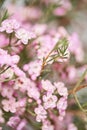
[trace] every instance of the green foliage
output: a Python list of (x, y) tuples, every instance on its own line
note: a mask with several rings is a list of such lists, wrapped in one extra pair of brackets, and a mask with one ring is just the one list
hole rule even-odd
[(59, 40), (53, 49), (52, 52), (56, 52), (49, 57), (51, 57), (49, 61), (47, 62), (54, 60), (52, 61), (56, 62), (58, 58), (64, 59), (67, 58), (68, 52), (67, 54), (68, 44), (68, 40), (65, 38), (63, 38)]
[(1, 23), (1, 22), (9, 17), (8, 12), (7, 8), (6, 10), (5, 8), (3, 12), (1, 11), (0, 15), (1, 19), (0, 20), (0, 25)]
[(7, 9), (4, 8), (3, 5), (5, 1), (6, 0), (0, 0), (0, 25), (2, 21), (8, 18), (8, 13)]
[(66, 49), (67, 51), (68, 45), (68, 40), (65, 38), (64, 38), (60, 40), (57, 45), (55, 49), (58, 53), (61, 58), (61, 56), (64, 57), (67, 55)]

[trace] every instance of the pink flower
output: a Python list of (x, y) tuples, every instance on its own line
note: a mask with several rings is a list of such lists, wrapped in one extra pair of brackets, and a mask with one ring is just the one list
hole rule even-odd
[(10, 110), (11, 113), (15, 113), (16, 111), (17, 106), (16, 99), (12, 97), (12, 98), (8, 100), (9, 99), (3, 99), (2, 102), (3, 107), (4, 111), (9, 112)]
[(56, 88), (55, 89), (55, 85), (54, 87), (51, 82), (48, 80), (44, 80), (46, 81), (42, 80), (41, 82), (42, 84), (42, 88), (48, 92), (49, 92), (53, 93)]
[(16, 129), (17, 130), (23, 130), (23, 129), (26, 125), (26, 120), (24, 118), (19, 124)]
[(22, 108), (26, 106), (26, 98), (22, 98), (18, 100), (17, 103), (17, 107)]
[(12, 65), (12, 68), (17, 76), (20, 77), (21, 77), (25, 78), (25, 73), (16, 65)]
[(36, 117), (36, 121), (40, 122), (43, 121), (45, 121), (43, 120), (47, 118), (47, 113), (43, 106), (41, 105), (40, 105), (36, 108), (34, 109), (36, 110), (34, 110), (37, 116)]
[(21, 92), (25, 92), (26, 91), (29, 84), (27, 83), (29, 83), (27, 78), (25, 77), (23, 77), (19, 76), (21, 77), (17, 78), (14, 84), (14, 89), (16, 90), (20, 90)]
[(53, 11), (54, 15), (59, 16), (64, 16), (66, 14), (67, 10), (62, 7), (59, 7), (57, 8)]
[(7, 125), (13, 128), (17, 128), (16, 127), (19, 123), (20, 122), (20, 118), (17, 116), (12, 116), (14, 117), (10, 117), (9, 122), (8, 120)]
[(73, 83), (76, 82), (77, 77), (76, 79), (76, 77), (77, 73), (76, 75), (77, 71), (76, 68), (73, 66), (71, 66), (67, 68), (68, 76), (68, 78), (69, 82)]
[(62, 97), (63, 98), (60, 98), (57, 104), (57, 108), (59, 111), (59, 120), (63, 120), (63, 119), (65, 115), (65, 111), (67, 107), (67, 102), (66, 98)]
[(12, 96), (14, 92), (13, 88), (11, 86), (7, 85), (1, 85), (1, 89), (0, 92), (1, 90), (1, 95), (4, 97), (8, 98), (12, 98)]
[(43, 96), (44, 106), (45, 109), (51, 108), (55, 108), (56, 107), (57, 97), (54, 95), (47, 93), (47, 97), (46, 95)]
[(28, 71), (29, 75), (30, 75), (32, 80), (36, 80), (37, 78), (40, 74), (41, 69), (41, 65), (42, 63), (38, 60), (34, 60), (36, 61), (33, 61), (28, 64), (24, 66), (24, 70)]
[(79, 39), (78, 34), (74, 32), (69, 38), (69, 43), (70, 41), (69, 48), (70, 52), (74, 54), (76, 59), (76, 61), (81, 62), (83, 61), (84, 57), (84, 52), (82, 46), (82, 44)]
[(34, 41), (37, 43), (40, 43), (38, 44), (37, 44), (36, 48), (37, 54), (38, 59), (42, 61), (43, 59), (44, 58), (48, 55), (51, 50), (52, 50), (56, 43), (53, 38), (49, 35), (44, 35), (39, 37)]
[(54, 8), (54, 13), (53, 11), (54, 15), (58, 16), (62, 16), (66, 15), (67, 12), (72, 9), (72, 6), (69, 0), (62, 0), (64, 1), (61, 0), (60, 3), (61, 6), (56, 8), (55, 10)]
[(37, 100), (40, 98), (40, 93), (37, 87), (35, 85), (34, 87), (32, 83), (30, 84), (33, 86), (29, 86), (28, 90), (27, 88), (27, 93), (29, 97), (34, 99)]
[(56, 87), (58, 92), (60, 95), (61, 96), (67, 97), (68, 95), (68, 91), (66, 87), (65, 87), (63, 82), (57, 82), (59, 83), (54, 83), (55, 87)]
[(9, 42), (8, 38), (4, 37), (6, 36), (2, 34), (0, 34), (0, 48), (2, 48), (8, 46)]
[(43, 130), (54, 130), (54, 126), (49, 122), (51, 121), (46, 120), (43, 122), (42, 129)]
[(6, 31), (6, 33), (11, 33), (16, 30), (20, 27), (20, 24), (14, 19), (7, 19), (5, 20), (1, 23), (0, 32)]
[(66, 98), (62, 97), (61, 97), (58, 102), (57, 104), (57, 108), (60, 110), (65, 110), (67, 107), (67, 102)]
[[(13, 55), (12, 57), (9, 53), (8, 55), (8, 52), (2, 49), (0, 49), (0, 64), (1, 66), (6, 65), (11, 66), (18, 63), (20, 58), (19, 57), (18, 55)], [(3, 59), (3, 60), (2, 61), (2, 59)]]
[(29, 32), (26, 30), (22, 28), (20, 28), (15, 32), (15, 36), (20, 40), (22, 40), (20, 41), (24, 44), (28, 44), (28, 40), (30, 40), (36, 37), (36, 36), (33, 32)]
[(71, 122), (68, 126), (68, 130), (78, 130), (78, 128), (72, 123)]
[(15, 64), (19, 62), (20, 58), (18, 55), (14, 55), (12, 56), (11, 57), (12, 63)]

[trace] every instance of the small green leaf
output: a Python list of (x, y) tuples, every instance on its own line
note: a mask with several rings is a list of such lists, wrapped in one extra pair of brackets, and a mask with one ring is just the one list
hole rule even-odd
[(4, 13), (0, 21), (0, 23), (4, 20), (8, 18), (8, 12), (7, 8), (4, 12)]

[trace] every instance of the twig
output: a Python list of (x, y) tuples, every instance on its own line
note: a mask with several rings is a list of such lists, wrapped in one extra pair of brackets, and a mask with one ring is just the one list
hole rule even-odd
[(8, 67), (0, 72), (0, 74), (4, 73), (6, 70), (10, 68), (10, 66), (8, 66)]
[[(87, 111), (87, 109), (84, 109), (81, 105), (77, 97), (76, 92), (79, 88), (80, 85), (84, 78), (87, 73), (87, 68), (85, 71), (75, 86), (72, 92), (73, 92), (73, 95), (79, 107), (82, 111), (86, 113)], [(80, 88), (81, 88), (81, 87), (80, 86)], [(84, 87), (83, 86), (83, 88), (84, 88)]]
[[(85, 84), (83, 85), (78, 87), (75, 91), (76, 92), (86, 87), (87, 87), (87, 84)], [(73, 94), (73, 89), (72, 89), (70, 90), (69, 91), (69, 95)]]

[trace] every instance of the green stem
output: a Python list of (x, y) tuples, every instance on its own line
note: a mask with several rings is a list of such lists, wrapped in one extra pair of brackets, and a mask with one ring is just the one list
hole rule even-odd
[(73, 90), (73, 94), (76, 101), (79, 107), (83, 112), (87, 112), (87, 109), (84, 109), (81, 105), (77, 97), (76, 92), (77, 89), (80, 85), (84, 78), (87, 73), (87, 68), (85, 71), (75, 86)]
[(13, 33), (11, 33), (9, 37), (9, 45), (11, 45), (12, 37)]
[(8, 67), (0, 72), (0, 74), (4, 73), (6, 70), (10, 68), (10, 66), (8, 66)]
[(37, 115), (28, 109), (27, 112), (33, 116), (35, 116)]
[(73, 90), (74, 93), (78, 87), (79, 87), (85, 76), (87, 72), (87, 68), (82, 75), (79, 80), (75, 86)]
[[(58, 48), (58, 46), (59, 46), (61, 42), (59, 41), (58, 41), (51, 51), (50, 51), (46, 57), (47, 58), (44, 58), (41, 68), (40, 74), (40, 76), (44, 68), (49, 57), (56, 48)], [(58, 57), (59, 57), (59, 56), (58, 55)]]

